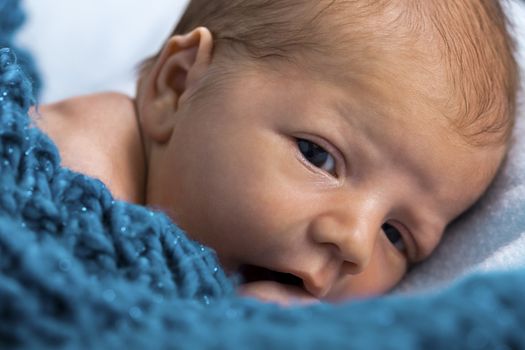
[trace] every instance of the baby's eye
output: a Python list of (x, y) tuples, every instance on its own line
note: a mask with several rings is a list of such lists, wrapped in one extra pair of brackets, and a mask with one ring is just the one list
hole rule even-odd
[(382, 229), (389, 240), (400, 252), (405, 252), (406, 250), (406, 246), (403, 238), (399, 230), (392, 225), (386, 223), (382, 225)]
[(324, 170), (336, 177), (335, 161), (332, 155), (320, 146), (310, 141), (303, 139), (297, 139), (297, 143), (300, 151), (307, 161), (315, 166)]

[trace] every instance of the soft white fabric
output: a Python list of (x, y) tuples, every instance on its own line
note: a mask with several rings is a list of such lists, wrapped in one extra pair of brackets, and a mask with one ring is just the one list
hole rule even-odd
[[(20, 42), (33, 51), (42, 70), (45, 86), (42, 102), (48, 102), (74, 95), (109, 89), (133, 94), (135, 77), (134, 68), (141, 60), (156, 51), (171, 30), (186, 4), (187, 0), (160, 0), (150, 1), (128, 0), (25, 0), (26, 9), (31, 19), (19, 37)], [(450, 226), (441, 245), (431, 259), (415, 268), (400, 285), (396, 291), (411, 292), (441, 285), (472, 271), (502, 269), (525, 265), (525, 141), (522, 136), (525, 131), (524, 102), (519, 113), (514, 142), (507, 161), (500, 174), (487, 194), (472, 210)], [(516, 26), (515, 36), (520, 40), (519, 61), (525, 66), (525, 11), (523, 3), (518, 4), (515, 0), (510, 3), (509, 13)]]

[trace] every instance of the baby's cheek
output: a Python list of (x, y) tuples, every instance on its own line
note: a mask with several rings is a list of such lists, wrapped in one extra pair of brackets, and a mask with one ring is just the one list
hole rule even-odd
[(264, 264), (269, 257), (279, 254), (287, 254), (280, 248), (292, 246), (293, 242), (287, 241), (294, 237), (283, 233), (283, 227), (289, 227), (287, 222), (290, 218), (283, 214), (290, 212), (281, 197), (268, 190), (268, 186), (262, 186), (251, 179), (247, 179), (243, 182), (237, 178), (238, 182), (214, 187), (208, 190), (208, 200), (202, 204), (207, 210), (196, 212), (195, 221), (199, 226), (201, 240), (216, 250), (223, 264), (234, 265), (238, 262), (245, 263)]

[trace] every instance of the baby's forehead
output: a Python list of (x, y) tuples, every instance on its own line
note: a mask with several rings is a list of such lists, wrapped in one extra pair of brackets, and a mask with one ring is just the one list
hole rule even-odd
[[(360, 10), (350, 14), (351, 6), (343, 8), (330, 14), (334, 20), (326, 22), (339, 45), (334, 44), (333, 54), (325, 61), (332, 70), (324, 69), (323, 74), (330, 72), (335, 77), (341, 77), (367, 79), (377, 85), (396, 85), (398, 92), (394, 98), (418, 98), (436, 106), (455, 129), (473, 144), (504, 143), (508, 140), (513, 123), (517, 84), (517, 66), (512, 54), (512, 42), (506, 30), (505, 16), (497, 1), (419, 2), (400, 0), (357, 6), (360, 2), (350, 2)], [(345, 15), (354, 19), (345, 21)]]
[(324, 11), (317, 30), (329, 35), (316, 37), (317, 47), (297, 55), (300, 68), (308, 71), (319, 79), (339, 81), (345, 79), (350, 83), (359, 79), (386, 85), (406, 81), (405, 85), (412, 84), (414, 89), (422, 90), (427, 89), (432, 90), (434, 96), (446, 87), (449, 76), (446, 58), (448, 54), (436, 38), (437, 33), (427, 22), (431, 20), (425, 17), (421, 6), (409, 6), (410, 1), (379, 1), (364, 5), (358, 1), (335, 1), (332, 6)]

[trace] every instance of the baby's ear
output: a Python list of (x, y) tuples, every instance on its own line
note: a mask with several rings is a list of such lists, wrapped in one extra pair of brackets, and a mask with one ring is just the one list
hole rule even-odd
[(163, 143), (169, 141), (175, 122), (175, 113), (179, 106), (181, 99), (190, 94), (207, 70), (211, 61), (213, 46), (213, 39), (209, 30), (203, 27), (199, 27), (184, 35), (174, 35), (166, 43), (150, 71), (141, 83), (138, 94), (139, 116), (144, 132), (156, 142)]

